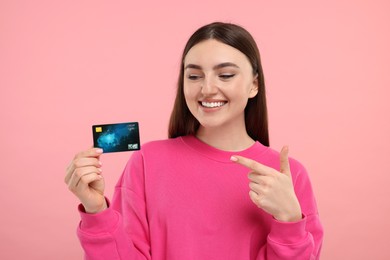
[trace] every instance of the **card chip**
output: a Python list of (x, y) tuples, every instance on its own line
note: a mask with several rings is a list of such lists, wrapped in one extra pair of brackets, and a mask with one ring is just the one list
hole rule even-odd
[(102, 127), (96, 127), (95, 130), (95, 132), (99, 133), (102, 132)]

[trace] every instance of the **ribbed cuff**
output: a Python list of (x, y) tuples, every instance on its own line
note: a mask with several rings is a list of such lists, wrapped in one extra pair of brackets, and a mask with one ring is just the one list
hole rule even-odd
[(306, 238), (307, 234), (306, 227), (306, 216), (302, 214), (302, 219), (298, 221), (294, 222), (282, 222), (275, 219), (272, 225), (270, 233), (268, 238), (274, 242), (281, 244), (295, 244)]
[(80, 204), (78, 208), (81, 217), (81, 221), (79, 227), (82, 231), (90, 233), (95, 233), (110, 232), (117, 226), (119, 219), (119, 214), (115, 211), (109, 207), (109, 208), (98, 213), (92, 214), (86, 213), (82, 204)]

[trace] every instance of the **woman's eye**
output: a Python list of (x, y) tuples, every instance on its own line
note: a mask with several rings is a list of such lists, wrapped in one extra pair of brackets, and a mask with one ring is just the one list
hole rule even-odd
[(201, 78), (201, 76), (193, 74), (189, 74), (191, 75), (188, 75), (188, 79), (191, 80), (197, 80)]
[(222, 74), (218, 76), (222, 79), (229, 79), (235, 76), (235, 74)]

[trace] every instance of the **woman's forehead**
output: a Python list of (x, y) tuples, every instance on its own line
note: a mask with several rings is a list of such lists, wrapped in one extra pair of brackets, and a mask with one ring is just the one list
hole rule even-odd
[(209, 66), (213, 67), (218, 64), (227, 63), (231, 63), (235, 64), (239, 67), (243, 67), (245, 64), (250, 66), (248, 58), (241, 52), (237, 49), (229, 45), (223, 43), (219, 41), (213, 39), (209, 39), (196, 44), (190, 49), (184, 59), (184, 64), (185, 68), (189, 63), (203, 67), (204, 66)]

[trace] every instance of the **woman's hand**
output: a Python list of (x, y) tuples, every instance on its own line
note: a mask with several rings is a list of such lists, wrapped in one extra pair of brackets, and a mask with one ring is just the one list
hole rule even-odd
[(78, 153), (71, 162), (66, 171), (65, 182), (68, 186), (69, 190), (73, 192), (80, 200), (84, 207), (87, 213), (97, 213), (107, 208), (107, 206), (104, 195), (104, 180), (102, 175), (101, 164), (99, 158), (103, 151), (98, 148), (91, 148), (91, 149)]
[(280, 172), (274, 169), (247, 158), (239, 156), (232, 156), (231, 160), (244, 166), (252, 170), (249, 174), (248, 177), (250, 181), (249, 185), (250, 189), (249, 195), (254, 204), (268, 213), (278, 220), (288, 222), (298, 221), (302, 218), (302, 214), (299, 202), (294, 191), (288, 158), (288, 147), (284, 146), (282, 149), (280, 155)]

